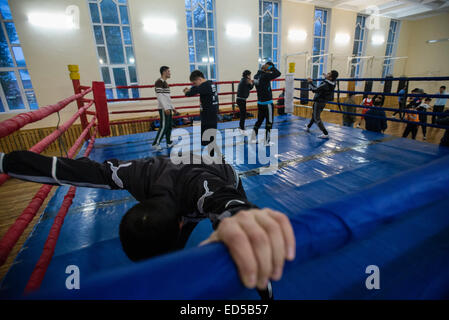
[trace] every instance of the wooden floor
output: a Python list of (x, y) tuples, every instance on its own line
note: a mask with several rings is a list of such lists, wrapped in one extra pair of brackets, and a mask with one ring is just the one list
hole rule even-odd
[[(0, 223), (0, 236), (3, 236), (28, 204), (35, 193), (42, 185), (34, 183), (23, 182), (13, 179), (9, 179), (0, 189)], [(44, 203), (40, 210), (28, 227), (13, 250), (5, 264), (0, 267), (0, 279), (3, 279), (7, 271), (11, 266), (14, 260), (44, 209), (51, 198), (53, 191)], [(389, 122), (386, 133), (395, 136), (402, 136), (405, 126), (403, 123)], [(428, 128), (427, 142), (438, 144), (443, 134), (444, 130), (432, 128)], [(342, 120), (341, 115), (335, 113), (323, 112), (322, 117), (324, 121), (341, 124)], [(296, 108), (294, 114), (300, 116), (310, 118), (312, 110), (303, 108)], [(422, 140), (421, 127), (417, 136), (417, 140)], [(387, 112), (387, 116), (392, 117), (390, 113)], [(58, 152), (54, 155), (59, 155)]]

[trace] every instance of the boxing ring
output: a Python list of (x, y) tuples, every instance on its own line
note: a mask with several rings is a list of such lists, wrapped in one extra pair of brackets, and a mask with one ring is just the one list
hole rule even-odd
[[(273, 283), (274, 299), (412, 299), (449, 298), (449, 220), (447, 198), (449, 194), (449, 148), (427, 143), (326, 123), (331, 139), (317, 139), (318, 129), (314, 128), (310, 134), (302, 129), (309, 120), (288, 114), (275, 117), (273, 138), (278, 140), (278, 171), (273, 175), (258, 175), (263, 164), (234, 164), (241, 178), (249, 200), (261, 207), (271, 207), (290, 216), (297, 242), (296, 260), (286, 263), (283, 279)], [(239, 281), (235, 267), (223, 244), (196, 247), (212, 231), (210, 223), (205, 219), (195, 229), (184, 250), (138, 263), (131, 262), (122, 251), (118, 233), (120, 219), (136, 202), (127, 191), (60, 186), (56, 191), (0, 286), (0, 298), (8, 299), (260, 299), (256, 291), (245, 289)], [(96, 128), (102, 129), (102, 136), (107, 136), (107, 99), (97, 90), (101, 83), (93, 85), (94, 99), (82, 98), (92, 90), (84, 86), (78, 94), (61, 104), (79, 101), (80, 111), (74, 116), (91, 115), (81, 136), (71, 150), (84, 143), (77, 156), (88, 155), (91, 159), (101, 162), (109, 158), (128, 160), (168, 153), (167, 149), (157, 152), (150, 147), (158, 132), (154, 131), (124, 136), (96, 138)], [(368, 290), (365, 284), (367, 267), (373, 265), (380, 269), (380, 290)], [(76, 265), (80, 271), (80, 290), (66, 290), (67, 266)], [(243, 137), (231, 144), (244, 146), (239, 151), (248, 155), (256, 152), (256, 146), (246, 143)], [(218, 124), (219, 131), (238, 127), (238, 120)], [(11, 238), (2, 234), (0, 245), (1, 257), (5, 255), (5, 238)], [(252, 128), (256, 119), (247, 119), (247, 128)], [(86, 112), (93, 103), (97, 112)], [(194, 134), (193, 127), (184, 127), (188, 132)], [(56, 112), (56, 108), (38, 109)]]

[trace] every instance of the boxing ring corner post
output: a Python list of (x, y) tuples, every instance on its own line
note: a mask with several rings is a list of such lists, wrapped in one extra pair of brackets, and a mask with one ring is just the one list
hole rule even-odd
[[(80, 81), (79, 66), (77, 65), (68, 65), (68, 69), (70, 72), (70, 78), (72, 81), (73, 88), (75, 94), (78, 94), (82, 92)], [(82, 113), (80, 117), (81, 125), (83, 130), (87, 127), (88, 123), (86, 113)], [(83, 103), (82, 97), (81, 97), (76, 100), (78, 109), (82, 108), (84, 104)], [(87, 142), (88, 141), (88, 137), (86, 136), (85, 138)]]
[(106, 95), (105, 86), (104, 82), (94, 81), (92, 83), (92, 87), (95, 105), (98, 122), (98, 131), (101, 136), (110, 136), (109, 117), (108, 108)]

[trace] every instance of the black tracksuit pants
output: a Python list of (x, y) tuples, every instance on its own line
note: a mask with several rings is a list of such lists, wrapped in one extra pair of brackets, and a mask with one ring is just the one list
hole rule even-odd
[(266, 137), (265, 138), (268, 143), (270, 140), (270, 132), (272, 128), (274, 116), (274, 105), (275, 104), (271, 103), (267, 105), (264, 105), (258, 104), (258, 118), (256, 123), (254, 127), (255, 135), (257, 136), (259, 128), (260, 128), (264, 120), (265, 120)]
[(246, 100), (244, 99), (237, 98), (237, 104), (239, 108), (240, 114), (240, 120), (239, 125), (240, 129), (245, 130), (246, 109)]
[(315, 122), (317, 125), (324, 134), (327, 135), (328, 133), (321, 119), (321, 113), (324, 109), (326, 104), (326, 102), (319, 102), (315, 101), (313, 105), (313, 111), (312, 118), (308, 125), (308, 129), (309, 127), (310, 129)]

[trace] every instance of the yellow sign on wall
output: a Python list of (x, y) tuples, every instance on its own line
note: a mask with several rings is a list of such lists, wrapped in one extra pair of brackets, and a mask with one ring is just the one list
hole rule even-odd
[(291, 73), (295, 73), (295, 64), (294, 62), (290, 62), (289, 65), (289, 71), (287, 72)]

